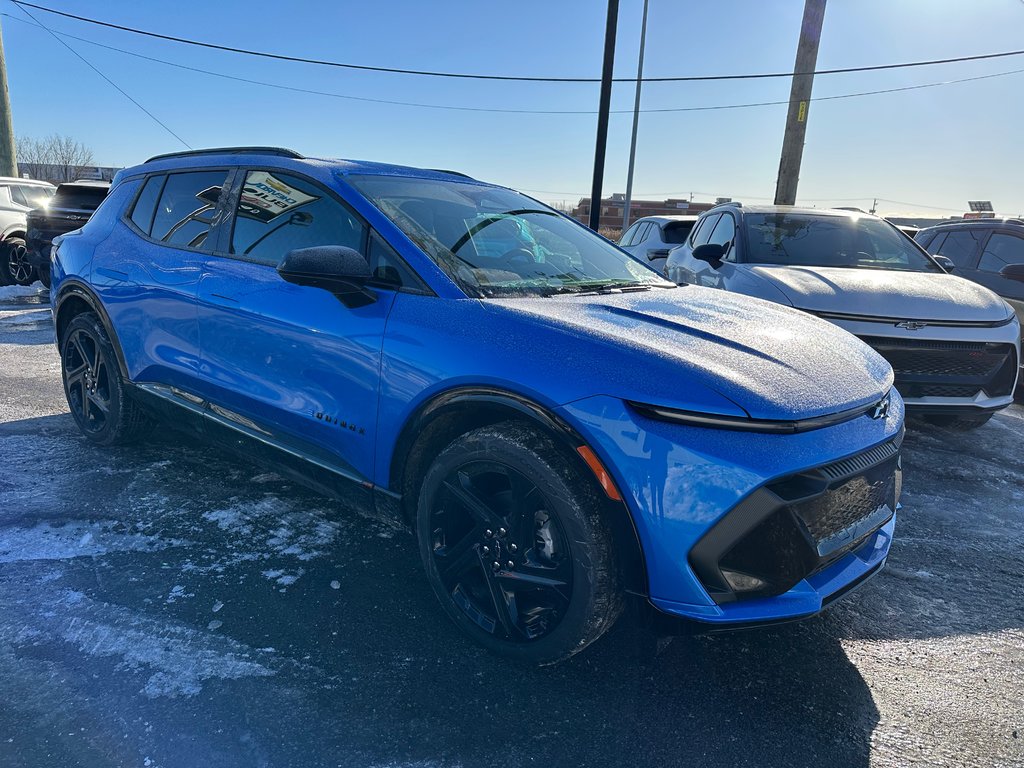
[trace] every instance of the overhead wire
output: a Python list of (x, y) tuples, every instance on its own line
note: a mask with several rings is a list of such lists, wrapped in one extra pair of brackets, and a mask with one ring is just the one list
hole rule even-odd
[[(39, 24), (34, 24), (0, 11), (0, 16), (31, 26), (37, 26), (53, 35), (67, 38), (140, 59), (183, 70), (243, 83), (293, 92), (339, 99), (398, 106), (438, 110), (507, 114), (556, 115), (597, 115), (597, 110), (552, 110), (476, 107), (461, 105), (436, 104), (366, 97), (294, 86), (238, 76), (154, 57), (67, 33), (54, 31)], [(1024, 69), (1013, 70), (928, 83), (826, 96), (813, 97), (810, 101), (829, 101), (938, 87), (1024, 73)], [(643, 114), (664, 114), (723, 110), (788, 105), (788, 100), (768, 101), (699, 106), (640, 109)], [(633, 109), (610, 110), (614, 114), (632, 114)]]
[(191, 145), (154, 114), (128, 93), (103, 72), (61, 38), (52, 30), (37, 19), (26, 9), (19, 6), (21, 11), (31, 18), (33, 22), (51, 35), (57, 41), (138, 108), (167, 132), (187, 148), (192, 149)]
[[(561, 76), (527, 76), (438, 71), (366, 65), (295, 56), (207, 42), (145, 30), (63, 11), (23, 0), (10, 0), (24, 10), (25, 6), (81, 22), (152, 38), (198, 47), (269, 59), (362, 71), (429, 77), (512, 82), (588, 83), (600, 83), (600, 78), (565, 77)], [(645, 77), (640, 79), (645, 83), (662, 82), (690, 82), (779, 78), (789, 78), (799, 75), (824, 75), (889, 70), (994, 59), (1024, 55), (1024, 49), (918, 61), (815, 70), (810, 72), (779, 72), (715, 75)], [(614, 82), (637, 82), (637, 77), (612, 78)]]

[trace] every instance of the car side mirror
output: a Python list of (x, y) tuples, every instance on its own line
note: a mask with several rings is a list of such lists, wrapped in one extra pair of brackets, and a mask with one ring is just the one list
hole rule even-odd
[(648, 261), (653, 261), (658, 259), (667, 258), (669, 254), (669, 249), (665, 248), (666, 249), (650, 249), (647, 254)]
[(711, 266), (716, 269), (720, 267), (723, 259), (727, 252), (726, 248), (723, 244), (710, 243), (706, 243), (696, 247), (692, 251), (692, 258), (706, 262)]
[(955, 265), (953, 261), (947, 257), (939, 254), (932, 255), (933, 260), (939, 264), (942, 268), (948, 272), (952, 272), (955, 268)]
[(365, 286), (372, 276), (368, 261), (362, 254), (352, 248), (331, 245), (296, 249), (288, 252), (277, 268), (278, 273), (285, 281), (299, 285), (324, 289), (330, 291), (347, 307), (364, 306), (375, 301), (376, 295)]
[(1020, 282), (1024, 282), (1024, 264), (1008, 264), (1001, 269), (999, 273), (1001, 277)]

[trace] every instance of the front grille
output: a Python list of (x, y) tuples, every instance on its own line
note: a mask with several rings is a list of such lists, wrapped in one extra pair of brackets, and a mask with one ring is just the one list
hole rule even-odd
[[(895, 438), (853, 456), (777, 480), (757, 490), (702, 537), (689, 554), (689, 562), (714, 601), (722, 603), (745, 598), (778, 595), (789, 590), (802, 579), (828, 566), (861, 544), (893, 516), (900, 492), (901, 474), (899, 450), (903, 433)], [(761, 586), (738, 592), (730, 586), (726, 573), (740, 573), (760, 580)]]
[(1013, 384), (1016, 356), (1013, 344), (903, 339), (880, 337), (860, 337), (889, 362), (894, 371), (896, 388), (904, 397), (913, 398), (930, 396), (943, 397), (973, 397), (983, 389), (990, 397), (1009, 394)]

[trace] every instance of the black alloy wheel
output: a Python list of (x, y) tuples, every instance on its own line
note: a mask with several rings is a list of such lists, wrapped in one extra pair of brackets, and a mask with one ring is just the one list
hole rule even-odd
[(532, 663), (553, 663), (574, 654), (605, 632), (621, 612), (622, 596), (618, 589), (612, 544), (603, 516), (604, 501), (578, 467), (544, 435), (520, 423), (506, 422), (462, 435), (439, 455), (423, 480), (417, 513), (417, 532), (428, 579), (447, 613), (466, 633), (494, 652)]
[(30, 262), (27, 248), (24, 240), (17, 238), (10, 238), (5, 242), (7, 276), (10, 282), (24, 286), (33, 283), (37, 278), (36, 269)]
[(516, 642), (535, 640), (551, 632), (563, 618), (572, 596), (573, 580), (571, 547), (559, 521), (548, 512), (550, 505), (534, 483), (509, 466), (487, 461), (472, 461), (454, 468), (445, 478), (430, 515), (431, 550), (440, 580), (461, 610), (485, 632)]
[(105, 329), (97, 316), (90, 311), (74, 316), (63, 332), (60, 347), (64, 388), (72, 416), (82, 433), (92, 441), (104, 445), (130, 443), (147, 434), (153, 425), (152, 419), (128, 396), (117, 362), (113, 347)]

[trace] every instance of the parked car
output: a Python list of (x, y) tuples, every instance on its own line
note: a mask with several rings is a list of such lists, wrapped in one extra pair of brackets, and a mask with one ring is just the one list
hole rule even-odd
[(107, 195), (110, 186), (109, 182), (83, 180), (59, 184), (48, 205), (28, 211), (26, 222), (27, 226), (26, 245), (28, 253), (27, 259), (31, 269), (30, 278), (40, 280), (45, 287), (50, 287), (50, 248), (54, 237), (81, 227), (88, 219)]
[(35, 281), (34, 270), (29, 262), (25, 240), (26, 230), (26, 215), (32, 209), (46, 206), (57, 188), (46, 182), (10, 177), (0, 177), (0, 285), (27, 285)]
[(621, 247), (638, 258), (645, 261), (655, 270), (662, 273), (669, 250), (674, 246), (684, 242), (698, 219), (697, 215), (678, 215), (676, 216), (652, 216), (639, 219), (623, 233), (618, 242)]
[(414, 528), (428, 579), (445, 612), (466, 634), (496, 652), (533, 662), (553, 662), (577, 652), (612, 626), (628, 597), (655, 622), (686, 619), (710, 628), (742, 627), (814, 614), (881, 569), (890, 545), (900, 490), (903, 406), (887, 362), (854, 337), (818, 318), (755, 299), (674, 285), (573, 220), (519, 193), (456, 174), (373, 163), (308, 159), (288, 149), (237, 148), (162, 155), (118, 173), (108, 197), (82, 229), (56, 238), (52, 256), (52, 298), (64, 386), (74, 420), (87, 439), (104, 446), (142, 438), (158, 417), (246, 452), (317, 488), (401, 517)]
[(990, 290), (950, 274), (892, 224), (874, 216), (845, 211), (727, 204), (704, 213), (687, 243), (672, 250), (667, 262), (667, 276), (677, 283), (692, 283), (760, 297), (807, 311), (841, 326), (866, 342), (890, 362), (895, 371), (895, 381), (910, 413), (956, 429), (971, 429), (982, 425), (998, 410), (1011, 404), (1020, 356), (1020, 325), (1010, 307)]
[[(1020, 322), (1024, 325), (1024, 220), (1006, 218), (977, 220), (945, 223), (921, 230), (914, 239), (933, 256), (948, 259), (946, 265), (954, 274), (985, 286), (999, 295), (1013, 307)], [(1022, 391), (1023, 374), (1018, 380), (1018, 394)]]

